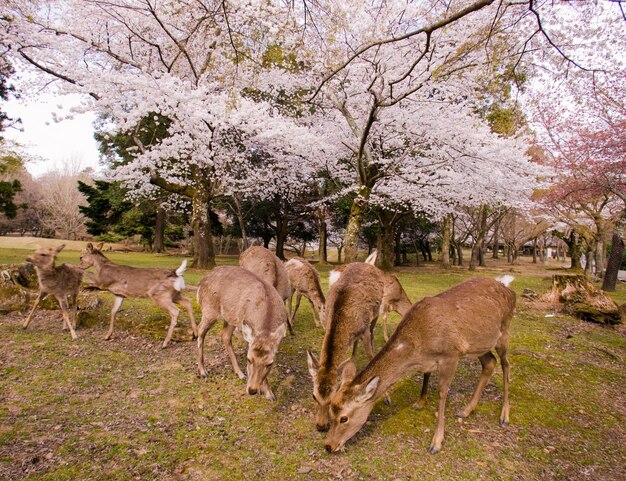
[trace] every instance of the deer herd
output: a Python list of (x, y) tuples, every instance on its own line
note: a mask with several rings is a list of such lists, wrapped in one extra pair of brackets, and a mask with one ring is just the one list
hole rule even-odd
[[(200, 324), (196, 326), (192, 302), (183, 296), (185, 261), (176, 269), (137, 268), (115, 264), (102, 253), (102, 244), (94, 247), (90, 242), (81, 254), (80, 265), (55, 264), (56, 257), (63, 247), (38, 249), (25, 259), (36, 267), (40, 291), (22, 327), (27, 328), (40, 301), (50, 294), (58, 299), (62, 312), (64, 329), (69, 329), (72, 339), (76, 340), (77, 299), (83, 276), (87, 276), (93, 288), (109, 291), (115, 296), (105, 339), (111, 339), (116, 314), (126, 296), (149, 298), (169, 313), (170, 323), (162, 348), (170, 342), (182, 306), (187, 312), (196, 343), (197, 366), (201, 378), (208, 374), (204, 365), (204, 340), (207, 333), (218, 320), (223, 320), (222, 340), (233, 369), (239, 378), (246, 381), (249, 395), (261, 394), (271, 401), (276, 399), (267, 379), (287, 328), (293, 334), (293, 323), (303, 295), (311, 303), (315, 324), (325, 330), (320, 352), (307, 351), (307, 363), (311, 377), (316, 411), (315, 424), (318, 431), (328, 432), (324, 446), (328, 452), (339, 452), (365, 423), (377, 400), (383, 397), (390, 403), (388, 390), (409, 372), (419, 371), (424, 374), (421, 395), (413, 407), (424, 408), (430, 374), (438, 370), (439, 401), (436, 426), (428, 452), (434, 454), (441, 450), (444, 433), (444, 414), (448, 390), (460, 358), (477, 357), (483, 367), (479, 380), (468, 405), (456, 416), (464, 418), (472, 414), (497, 364), (494, 349), (501, 361), (503, 377), (503, 402), (499, 421), (502, 426), (509, 424), (509, 362), (507, 357), (509, 327), (516, 301), (515, 293), (508, 286), (514, 277), (505, 275), (495, 279), (471, 278), (435, 296), (411, 303), (398, 278), (375, 267), (375, 253), (365, 261), (339, 266), (330, 272), (328, 294), (324, 295), (317, 270), (306, 259), (295, 257), (284, 263), (270, 250), (257, 246), (251, 247), (241, 254), (238, 266), (217, 267), (199, 282), (196, 298), (202, 312)], [(232, 344), (232, 336), (238, 329), (247, 343), (246, 374), (240, 369)], [(385, 345), (375, 354), (373, 342), (374, 330), (379, 316), (383, 321)], [(389, 338), (387, 327), (387, 313), (394, 310), (404, 317)], [(360, 340), (370, 362), (357, 372), (355, 354)], [(292, 311), (293, 294), (297, 301)]]

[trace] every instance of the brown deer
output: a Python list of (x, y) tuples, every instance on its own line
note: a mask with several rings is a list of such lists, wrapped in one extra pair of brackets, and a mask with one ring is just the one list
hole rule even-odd
[(428, 452), (432, 454), (440, 452), (444, 434), (444, 413), (448, 389), (460, 359), (464, 357), (478, 357), (482, 366), (482, 373), (470, 402), (457, 416), (464, 418), (471, 414), (479, 401), (482, 391), (491, 377), (497, 362), (491, 351), (494, 347), (502, 363), (503, 375), (503, 405), (500, 417), (500, 425), (509, 425), (509, 363), (507, 357), (509, 337), (509, 326), (516, 300), (515, 293), (506, 286), (513, 280), (513, 276), (503, 276), (497, 280), (481, 278), (470, 279), (434, 297), (428, 297), (416, 303), (403, 318), (390, 339), (376, 356), (357, 375), (355, 365), (350, 362), (343, 368), (340, 388), (333, 394), (330, 404), (330, 430), (326, 440), (326, 451), (337, 452), (363, 426), (377, 399), (389, 388), (409, 371), (418, 370), (429, 373), (439, 368), (439, 403), (436, 428)]
[(84, 272), (79, 266), (63, 264), (55, 266), (56, 257), (66, 245), (62, 244), (55, 248), (39, 248), (32, 254), (25, 259), (34, 265), (38, 276), (39, 292), (31, 310), (23, 324), (23, 329), (27, 328), (38, 305), (44, 298), (51, 294), (57, 299), (62, 311), (64, 329), (68, 328), (73, 340), (78, 339), (75, 332), (77, 315), (77, 299)]
[[(287, 271), (291, 288), (291, 294), (288, 301), (288, 311), (290, 324), (293, 324), (293, 320), (299, 307), (302, 296), (307, 298), (312, 307), (314, 321), (316, 325), (325, 328), (324, 317), (325, 297), (321, 287), (319, 272), (305, 259), (298, 257), (294, 257), (284, 264)], [(292, 313), (292, 301), (294, 292), (296, 295), (296, 303)]]
[(283, 302), (275, 288), (249, 271), (235, 266), (223, 266), (215, 269), (201, 280), (197, 293), (197, 298), (202, 310), (202, 319), (199, 327), (197, 343), (197, 359), (200, 376), (207, 377), (207, 372), (204, 366), (204, 341), (206, 334), (218, 319), (223, 319), (224, 325), (221, 336), (234, 371), (242, 380), (246, 377), (239, 367), (232, 345), (232, 335), (235, 329), (239, 328), (248, 344), (247, 359), (247, 391), (251, 396), (259, 392), (273, 402), (275, 397), (268, 383), (268, 376), (273, 364), (278, 345), (286, 333), (287, 317)]
[(308, 366), (313, 382), (313, 396), (317, 404), (316, 419), (316, 426), (319, 431), (327, 431), (329, 424), (329, 414), (328, 409), (331, 395), (339, 379), (342, 361), (344, 361), (347, 352), (352, 346), (352, 356), (355, 355), (358, 340), (363, 339), (364, 348), (369, 358), (374, 357), (372, 335), (377, 319), (382, 299), (384, 282), (379, 270), (370, 264), (362, 263), (351, 263), (346, 267), (341, 276), (332, 286), (328, 293), (326, 307), (326, 328), (319, 361), (311, 351), (307, 351)]
[[(380, 274), (384, 278), (383, 294), (380, 311), (383, 328), (383, 335), (386, 342), (389, 338), (388, 333), (387, 320), (389, 312), (394, 311), (403, 316), (411, 308), (412, 304), (398, 279), (394, 274), (385, 272), (377, 268)], [(329, 275), (329, 286), (332, 287), (333, 283), (339, 279), (345, 269), (350, 264), (344, 264), (333, 269)], [(375, 249), (372, 254), (365, 260), (365, 263), (374, 265), (377, 257), (377, 252)]]
[[(291, 297), (291, 288), (289, 282), (289, 277), (282, 261), (271, 251), (261, 246), (251, 246), (240, 255), (239, 259), (239, 263), (242, 268), (252, 272), (260, 278), (266, 281), (276, 289), (284, 302)], [(292, 326), (288, 317), (288, 327), (291, 334), (294, 334)]]
[(179, 304), (187, 310), (194, 336), (197, 337), (197, 328), (193, 311), (192, 303), (180, 294), (186, 285), (182, 276), (186, 268), (186, 260), (183, 261), (178, 269), (137, 268), (129, 266), (115, 264), (102, 254), (102, 243), (95, 247), (89, 242), (81, 255), (81, 267), (85, 269), (94, 266), (95, 274), (87, 273), (96, 288), (110, 291), (115, 297), (110, 316), (110, 327), (104, 339), (108, 340), (112, 337), (115, 317), (124, 299), (128, 297), (143, 298), (148, 297), (169, 313), (171, 319), (168, 331), (162, 347), (166, 347), (170, 341), (177, 322), (180, 309), (174, 304)]

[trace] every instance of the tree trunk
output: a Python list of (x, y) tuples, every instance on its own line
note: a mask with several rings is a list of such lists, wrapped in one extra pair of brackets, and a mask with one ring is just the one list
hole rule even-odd
[(401, 233), (399, 229), (398, 228), (398, 232), (396, 232), (395, 237), (395, 265), (397, 266), (402, 265), (403, 261), (403, 252), (401, 240)]
[(584, 275), (574, 275), (570, 276), (556, 275), (553, 277), (552, 288), (540, 297), (539, 302), (548, 302), (554, 305), (563, 305), (564, 311), (584, 320), (604, 324), (621, 324), (626, 313), (624, 309), (619, 307), (605, 292), (596, 290)]
[(416, 266), (418, 266), (420, 265), (418, 247), (416, 242), (414, 239), (413, 243), (415, 254), (416, 262)]
[(370, 189), (365, 186), (361, 186), (358, 195), (353, 201), (350, 212), (349, 220), (346, 230), (344, 246), (345, 250), (345, 262), (349, 263), (357, 261), (358, 251), (358, 238), (360, 231), (363, 217), (370, 193)]
[(240, 201), (238, 196), (233, 196), (234, 203), (235, 209), (235, 214), (237, 218), (241, 235), (242, 240), (242, 244), (241, 251), (245, 251), (249, 246), (249, 241), (248, 243), (245, 221), (242, 210)]
[(537, 263), (537, 237), (533, 238), (532, 251), (532, 263), (535, 264)]
[(192, 223), (194, 234), (194, 248), (193, 267), (201, 269), (211, 269), (216, 266), (211, 225), (208, 212), (208, 196), (196, 195), (192, 198)]
[(342, 262), (342, 256), (343, 246), (338, 246), (337, 249), (337, 262), (340, 263)]
[(449, 269), (451, 264), (450, 263), (450, 254), (451, 232), (451, 218), (450, 213), (444, 216), (442, 228), (442, 235), (441, 258), (441, 266), (445, 269)]
[(480, 262), (480, 250), (484, 244), (484, 240), (486, 228), (487, 218), (487, 212), (486, 208), (483, 204), (479, 210), (478, 214), (479, 218), (478, 235), (474, 244), (472, 248), (469, 269), (471, 271), (475, 271)]
[(611, 252), (608, 259), (606, 270), (603, 281), (602, 287), (603, 291), (612, 292), (616, 291), (616, 286), (618, 274), (622, 261), (624, 249), (624, 241), (620, 233), (619, 222), (613, 234)]
[(284, 252), (284, 248), (286, 240), (288, 233), (288, 224), (286, 218), (277, 218), (276, 241), (276, 255), (280, 260), (285, 260)]
[(597, 241), (594, 255), (596, 268), (596, 274), (601, 277), (604, 275), (605, 266), (604, 262), (605, 258), (605, 243), (603, 239)]
[(493, 247), (492, 258), (494, 259), (498, 259), (499, 257), (499, 237), (500, 225), (500, 221), (498, 220), (494, 226), (493, 243), (492, 242)]
[[(379, 224), (381, 229), (380, 235), (378, 239), (378, 247), (379, 256), (377, 260), (377, 263), (382, 270), (388, 271), (393, 269), (394, 261), (394, 245), (395, 243), (394, 228), (392, 224), (381, 220)], [(347, 248), (346, 250), (346, 261), (347, 259)]]
[(570, 269), (581, 269), (582, 267), (581, 261), (580, 244), (580, 239), (578, 235), (575, 231), (572, 231), (570, 235), (569, 242), (566, 241), (568, 245), (570, 251), (571, 261)]
[(156, 219), (154, 234), (154, 238), (152, 252), (159, 253), (165, 252), (164, 236), (166, 219), (166, 211), (160, 204), (157, 208)]
[(456, 265), (461, 266), (465, 265), (464, 264), (464, 257), (461, 242), (456, 241), (454, 242), (455, 246), (456, 256), (457, 258)]
[(328, 264), (327, 247), (327, 226), (326, 221), (321, 214), (318, 220), (318, 233), (319, 237), (318, 254), (318, 263), (322, 265)]

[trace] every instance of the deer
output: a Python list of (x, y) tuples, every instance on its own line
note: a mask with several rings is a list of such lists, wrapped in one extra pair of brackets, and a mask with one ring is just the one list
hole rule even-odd
[(502, 426), (509, 425), (509, 379), (510, 367), (507, 355), (509, 339), (509, 328), (516, 301), (515, 292), (508, 287), (514, 276), (502, 276), (498, 279), (474, 278), (465, 281), (433, 297), (427, 297), (413, 305), (403, 318), (390, 339), (370, 362), (359, 372), (350, 360), (343, 369), (339, 388), (334, 392), (330, 401), (330, 429), (324, 446), (328, 452), (336, 452), (343, 449), (345, 444), (365, 423), (377, 399), (408, 372), (416, 369), (429, 373), (439, 369), (439, 400), (436, 428), (427, 453), (434, 454), (441, 450), (444, 433), (444, 414), (448, 390), (460, 359), (466, 357), (478, 357), (482, 366), (482, 372), (470, 401), (457, 416), (464, 419), (472, 413), (478, 403), (483, 390), (493, 374), (497, 361), (492, 352), (494, 348), (500, 358), (503, 374), (503, 403), (499, 421)]
[[(291, 296), (291, 288), (289, 282), (289, 277), (284, 265), (280, 259), (271, 251), (261, 246), (251, 246), (242, 253), (239, 258), (239, 263), (240, 267), (252, 272), (260, 278), (264, 280), (274, 287), (282, 298), (284, 304)], [(295, 335), (289, 317), (287, 325), (291, 334)]]
[(326, 329), (319, 359), (308, 349), (307, 354), (307, 364), (313, 383), (313, 397), (316, 403), (315, 425), (319, 432), (327, 431), (329, 427), (329, 408), (330, 398), (336, 387), (343, 365), (344, 356), (350, 347), (354, 358), (359, 340), (363, 339), (364, 349), (369, 359), (374, 358), (373, 331), (377, 321), (383, 294), (384, 281), (379, 269), (367, 263), (351, 263), (346, 267), (341, 276), (333, 285), (328, 293), (326, 307)]
[[(384, 278), (383, 295), (380, 311), (381, 320), (383, 327), (383, 333), (385, 342), (389, 340), (387, 319), (389, 312), (394, 311), (403, 316), (411, 308), (412, 303), (400, 283), (398, 278), (394, 274), (385, 272), (377, 268), (380, 276)], [(343, 272), (349, 264), (344, 264), (333, 269), (329, 275), (329, 287), (339, 279)], [(377, 256), (377, 251), (375, 250), (366, 258), (365, 263), (374, 266)]]
[[(325, 298), (321, 286), (319, 273), (309, 262), (300, 257), (294, 257), (284, 264), (288, 274), (289, 281), (291, 288), (291, 293), (288, 302), (288, 312), (290, 324), (293, 324), (293, 320), (299, 307), (302, 296), (306, 297), (311, 305), (313, 313), (313, 318), (316, 326), (325, 328), (325, 324), (324, 320)], [(292, 301), (294, 293), (296, 294), (296, 303), (292, 312)]]
[(249, 395), (261, 394), (271, 401), (276, 399), (267, 380), (273, 364), (278, 347), (286, 332), (287, 316), (283, 301), (274, 287), (248, 270), (234, 266), (223, 266), (215, 269), (201, 280), (197, 293), (197, 299), (202, 311), (202, 319), (198, 330), (197, 349), (197, 363), (200, 376), (206, 378), (208, 374), (204, 366), (204, 341), (206, 334), (218, 319), (223, 319), (224, 326), (220, 335), (234, 371), (241, 380), (246, 379), (245, 375), (240, 368), (232, 347), (232, 335), (236, 328), (240, 329), (244, 339), (248, 345), (247, 356), (247, 391)]
[(26, 257), (26, 261), (34, 265), (38, 277), (39, 293), (23, 325), (25, 330), (30, 323), (33, 315), (40, 302), (50, 294), (56, 298), (62, 311), (64, 329), (69, 329), (72, 340), (76, 340), (78, 337), (75, 332), (77, 315), (77, 299), (84, 273), (82, 269), (78, 266), (63, 264), (55, 266), (56, 257), (66, 245), (62, 244), (54, 248), (39, 248), (32, 254)]
[(173, 334), (180, 311), (176, 304), (185, 308), (189, 316), (194, 337), (197, 337), (197, 328), (193, 311), (192, 303), (182, 295), (185, 284), (183, 276), (187, 263), (184, 259), (178, 269), (140, 268), (115, 264), (102, 253), (103, 242), (96, 246), (89, 242), (81, 254), (80, 261), (81, 268), (87, 269), (93, 266), (95, 270), (95, 275), (90, 272), (87, 273), (95, 287), (111, 292), (115, 297), (110, 315), (110, 325), (104, 339), (109, 340), (112, 336), (116, 314), (119, 310), (124, 299), (128, 297), (139, 298), (150, 298), (154, 303), (163, 308), (170, 314), (170, 324), (162, 348), (167, 347)]

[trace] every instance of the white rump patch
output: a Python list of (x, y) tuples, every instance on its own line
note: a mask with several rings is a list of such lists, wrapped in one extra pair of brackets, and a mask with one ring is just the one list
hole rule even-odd
[(290, 259), (286, 264), (294, 265), (298, 267), (303, 267), (304, 265), (302, 262), (297, 259)]
[(174, 283), (174, 289), (180, 292), (185, 288), (185, 282), (183, 277), (179, 275), (176, 279)]
[(504, 275), (497, 277), (496, 280), (501, 283), (507, 287), (509, 287), (509, 286), (515, 278), (514, 276), (510, 275)]
[(334, 283), (338, 281), (341, 276), (341, 273), (337, 271), (333, 270), (329, 273), (329, 287), (333, 285)]

